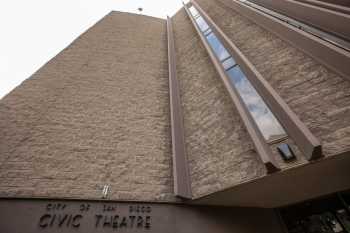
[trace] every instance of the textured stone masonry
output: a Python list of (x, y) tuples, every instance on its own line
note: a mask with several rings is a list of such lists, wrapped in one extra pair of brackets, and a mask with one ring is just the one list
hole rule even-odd
[(174, 201), (172, 186), (171, 143), (170, 135), (167, 61), (166, 20), (132, 14), (112, 12), (81, 36), (62, 52), (50, 61), (31, 77), (0, 101), (0, 196), (76, 198), (102, 198), (102, 185), (110, 185), (109, 199), (129, 200)]

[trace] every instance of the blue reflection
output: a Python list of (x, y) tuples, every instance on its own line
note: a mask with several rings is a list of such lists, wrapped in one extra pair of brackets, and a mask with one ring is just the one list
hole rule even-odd
[(196, 19), (195, 19), (197, 23), (197, 24), (202, 32), (206, 31), (209, 27), (205, 20), (200, 16)]
[(280, 124), (265, 103), (238, 66), (237, 66), (227, 71), (229, 77), (231, 82), (236, 88), (247, 108), (256, 122), (258, 127), (267, 141), (275, 139), (280, 137), (286, 134), (284, 130)]
[(208, 42), (215, 53), (219, 60), (222, 60), (230, 56), (226, 49), (225, 48), (219, 40), (214, 34), (213, 32), (206, 37), (208, 41)]

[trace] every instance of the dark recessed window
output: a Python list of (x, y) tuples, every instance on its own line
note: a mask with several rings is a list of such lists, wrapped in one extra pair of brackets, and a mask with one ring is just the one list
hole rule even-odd
[(279, 138), (286, 135), (286, 133), (280, 124), (265, 103), (250, 82), (241, 70), (239, 66), (235, 66), (235, 67), (227, 71), (229, 77), (231, 82), (238, 92), (261, 132), (266, 140), (269, 141)]
[(293, 150), (292, 149), (287, 143), (283, 143), (279, 145), (278, 144), (277, 149), (278, 151), (282, 157), (285, 161), (290, 161), (296, 159), (296, 157)]
[(221, 61), (229, 57), (230, 55), (223, 45), (219, 40), (213, 32), (206, 37), (209, 44), (213, 50), (220, 61)]

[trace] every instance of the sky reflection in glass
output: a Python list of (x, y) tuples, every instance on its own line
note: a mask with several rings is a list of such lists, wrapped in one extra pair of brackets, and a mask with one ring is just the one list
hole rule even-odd
[(207, 36), (207, 38), (208, 42), (218, 58), (220, 59), (218, 60), (222, 60), (230, 56), (230, 54), (228, 52), (219, 40), (214, 33), (212, 33)]
[(197, 18), (196, 21), (199, 27), (202, 32), (206, 31), (209, 27), (205, 20), (201, 17), (201, 16)]
[(231, 57), (232, 58), (227, 59), (223, 62), (222, 63), (223, 66), (225, 70), (227, 70), (236, 64), (235, 60)]
[[(283, 128), (260, 96), (250, 82), (246, 77), (234, 60), (220, 41), (212, 31), (209, 26), (203, 18), (200, 16), (195, 19), (200, 29), (206, 38), (209, 44), (219, 60), (222, 61), (222, 65), (228, 75), (230, 79), (231, 84), (235, 87), (247, 108), (262, 134), (267, 141), (278, 139), (286, 135), (286, 133)], [(195, 17), (200, 13), (192, 6), (189, 8), (191, 13)]]
[(283, 135), (286, 135), (286, 133), (280, 124), (267, 106), (246, 77), (238, 66), (237, 66), (227, 71), (227, 73), (230, 78), (231, 83), (235, 86), (241, 97), (258, 126), (264, 137), (268, 141), (279, 138)]
[(192, 6), (188, 8), (190, 9), (189, 10), (193, 17), (196, 17), (199, 13), (196, 9), (196, 8)]
[(202, 33), (206, 36), (209, 35), (212, 31), (210, 27), (209, 29)]

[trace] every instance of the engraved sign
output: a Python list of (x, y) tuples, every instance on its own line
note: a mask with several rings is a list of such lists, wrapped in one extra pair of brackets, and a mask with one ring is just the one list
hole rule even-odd
[[(132, 202), (92, 201), (58, 200), (18, 199), (0, 199), (0, 233), (113, 233), (213, 233), (226, 233), (237, 232), (248, 233), (252, 232), (267, 233), (275, 233), (280, 232), (278, 227), (274, 223), (275, 216), (273, 211), (261, 210), (252, 212), (240, 209), (232, 208), (193, 206), (188, 205)], [(255, 231), (251, 226), (257, 226), (258, 231)]]
[[(170, 218), (166, 218), (164, 222), (164, 217), (168, 216), (169, 212), (165, 206), (160, 204), (133, 203), (93, 202), (69, 201), (44, 201), (34, 200), (30, 201), (20, 200), (2, 200), (0, 203), (1, 214), (0, 212), (0, 230), (11, 227), (3, 221), (10, 215), (21, 219), (21, 222), (27, 225), (26, 232), (33, 232), (38, 233), (43, 232), (83, 232), (85, 233), (90, 231), (95, 232), (152, 232), (152, 228), (156, 225), (154, 230), (158, 231), (163, 229), (166, 224), (171, 224)], [(12, 203), (21, 204), (21, 208), (16, 212)], [(9, 218), (9, 222), (13, 221), (13, 218)]]
[(53, 228), (80, 228), (80, 226), (86, 222), (93, 222), (94, 228), (111, 228), (116, 230), (129, 229), (151, 229), (152, 211), (152, 207), (148, 205), (136, 204), (131, 204), (127, 205), (123, 204), (97, 204), (93, 206), (88, 203), (82, 203), (78, 205), (74, 203), (48, 202), (42, 214), (38, 220), (38, 225), (40, 229)]

